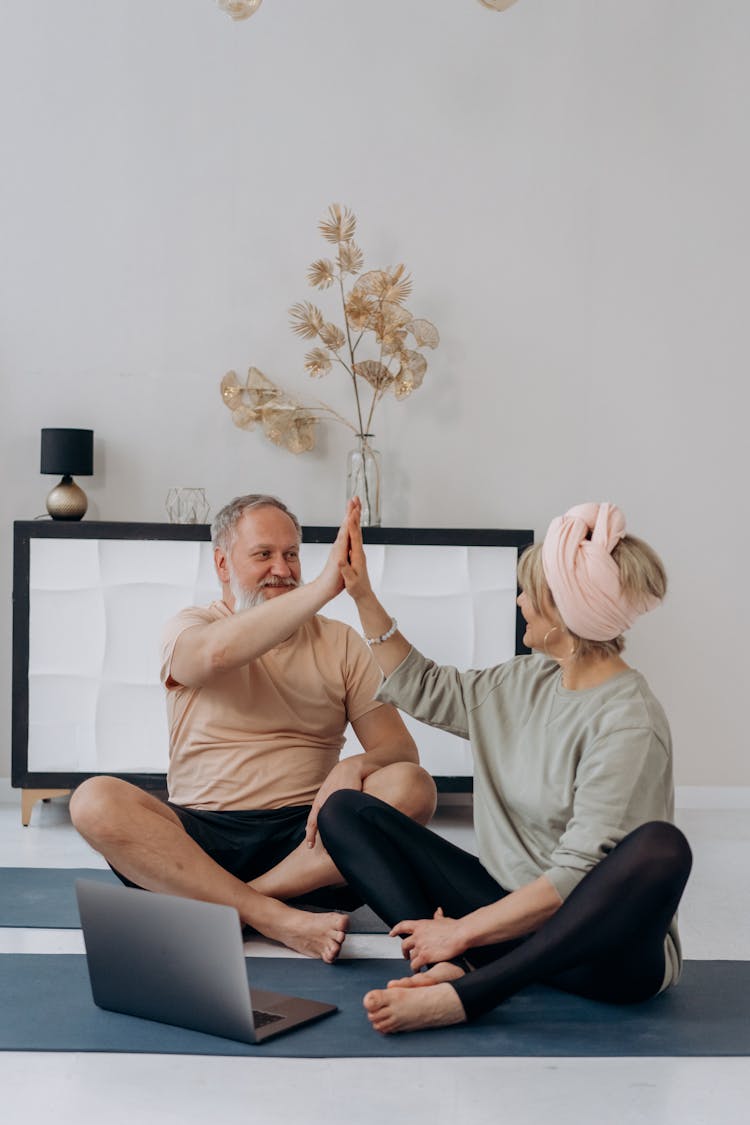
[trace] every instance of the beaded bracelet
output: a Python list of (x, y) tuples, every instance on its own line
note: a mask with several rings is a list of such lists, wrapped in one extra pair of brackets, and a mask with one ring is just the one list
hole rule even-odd
[(380, 644), (390, 639), (398, 630), (398, 625), (395, 617), (392, 617), (389, 629), (381, 636), (373, 638), (364, 637), (367, 644), (371, 646)]

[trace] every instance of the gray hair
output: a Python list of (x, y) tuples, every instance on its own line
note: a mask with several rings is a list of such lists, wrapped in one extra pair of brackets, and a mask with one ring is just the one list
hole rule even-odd
[(226, 552), (230, 551), (235, 541), (237, 525), (245, 512), (257, 509), (273, 507), (285, 513), (294, 524), (299, 541), (302, 539), (302, 528), (297, 518), (279, 498), (265, 494), (248, 494), (235, 498), (219, 511), (212, 522), (211, 531), (213, 546)]

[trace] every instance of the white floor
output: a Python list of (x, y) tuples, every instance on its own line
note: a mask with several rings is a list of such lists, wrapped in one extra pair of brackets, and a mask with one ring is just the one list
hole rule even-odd
[[(4, 1121), (75, 1123), (99, 1120), (108, 1125), (132, 1125), (133, 1121), (186, 1125), (214, 1120), (226, 1124), (256, 1122), (340, 1125), (473, 1123), (584, 1125), (647, 1123), (662, 1125), (744, 1125), (750, 1118), (750, 1061), (746, 1059), (408, 1059), (300, 1060), (0, 1052), (0, 1085)], [(695, 865), (679, 918), (685, 953), (690, 958), (750, 958), (750, 812), (746, 809), (689, 809), (678, 811), (678, 821), (693, 845)], [(21, 828), (19, 802), (0, 803), (0, 863), (7, 866), (93, 866), (102, 864), (71, 828), (64, 799), (36, 806), (30, 827)], [(83, 952), (78, 931), (0, 929), (0, 952)], [(454, 807), (439, 812), (437, 827), (463, 846), (473, 846), (468, 810)], [(398, 943), (386, 937), (354, 936), (347, 941), (346, 956), (399, 956)], [(269, 942), (248, 943), (248, 954), (279, 956), (280, 950)]]

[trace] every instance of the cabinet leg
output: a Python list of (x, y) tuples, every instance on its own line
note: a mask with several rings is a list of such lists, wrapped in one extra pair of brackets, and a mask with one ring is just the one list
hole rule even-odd
[(21, 792), (22, 802), (22, 826), (28, 826), (30, 822), (33, 807), (38, 800), (46, 800), (50, 798), (68, 795), (72, 791), (69, 789), (28, 789), (24, 788)]

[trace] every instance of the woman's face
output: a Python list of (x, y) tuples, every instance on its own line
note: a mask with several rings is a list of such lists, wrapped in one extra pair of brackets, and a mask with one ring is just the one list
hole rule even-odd
[[(555, 642), (563, 641), (560, 619), (552, 606), (542, 606), (539, 610), (535, 609), (527, 593), (523, 589), (517, 599), (517, 603), (526, 622), (526, 630), (522, 641), (527, 647), (543, 652), (547, 655), (554, 656), (556, 646)], [(549, 643), (545, 644), (545, 637)]]

